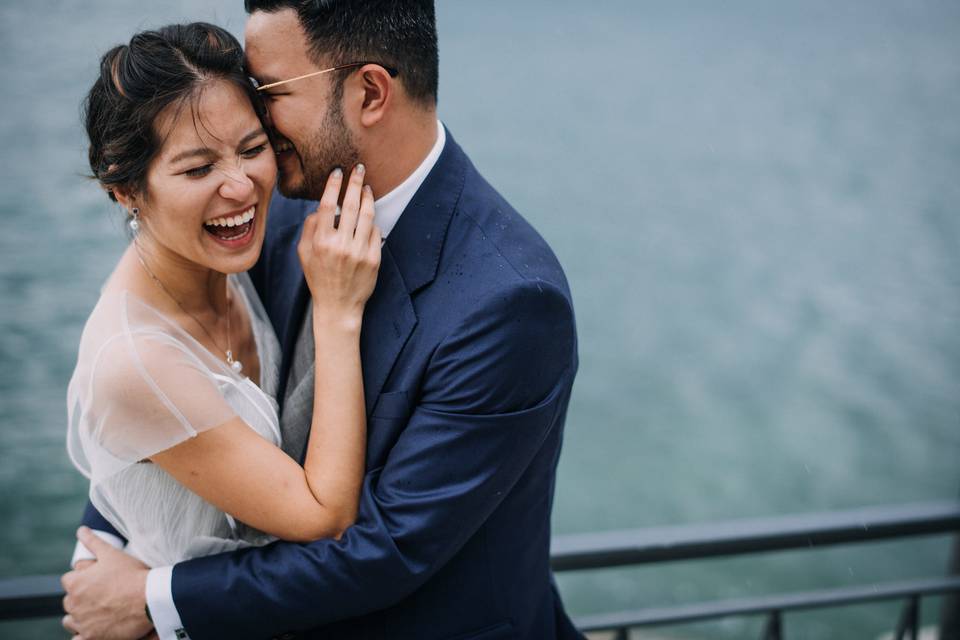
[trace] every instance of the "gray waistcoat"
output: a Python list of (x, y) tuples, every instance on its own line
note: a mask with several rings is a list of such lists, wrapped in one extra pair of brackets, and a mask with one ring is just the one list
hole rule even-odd
[(282, 449), (295, 460), (302, 463), (312, 420), (315, 381), (314, 366), (315, 346), (312, 327), (312, 311), (308, 305), (294, 350), (281, 410), (280, 425), (282, 440)]

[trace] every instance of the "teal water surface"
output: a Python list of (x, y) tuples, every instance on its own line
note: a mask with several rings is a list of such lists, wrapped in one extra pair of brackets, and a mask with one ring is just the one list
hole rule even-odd
[[(438, 3), (441, 55), (440, 116), (482, 171), (552, 244), (568, 272), (577, 310), (582, 364), (570, 410), (554, 508), (555, 532), (574, 533), (954, 498), (960, 489), (960, 118), (960, 4), (928, 0), (672, 2), (442, 1)], [(0, 422), (0, 577), (60, 572), (67, 563), (86, 488), (64, 451), (65, 393), (82, 324), (124, 243), (118, 211), (83, 175), (87, 166), (78, 103), (94, 77), (99, 54), (140, 28), (196, 18), (216, 22), (241, 35), (244, 18), (241, 1), (130, 3), (7, 0), (0, 9), (3, 165), (0, 177)], [(560, 586), (571, 613), (577, 614), (942, 574), (947, 564), (948, 539), (930, 539), (561, 576)], [(893, 626), (898, 608), (880, 605), (787, 616), (790, 638), (871, 638)], [(748, 619), (662, 630), (661, 635), (688, 638), (756, 638), (761, 622)], [(58, 637), (55, 623), (4, 624), (2, 637)]]

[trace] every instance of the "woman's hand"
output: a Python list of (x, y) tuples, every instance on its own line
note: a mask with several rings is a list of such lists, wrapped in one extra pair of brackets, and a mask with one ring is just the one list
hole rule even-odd
[(371, 187), (363, 185), (365, 169), (360, 163), (352, 172), (341, 207), (339, 224), (335, 226), (337, 202), (344, 174), (338, 169), (331, 173), (316, 212), (306, 218), (298, 248), (298, 253), (313, 300), (314, 329), (331, 328), (343, 328), (359, 331), (364, 305), (374, 289), (380, 262), (381, 246), (380, 230), (374, 225), (374, 199)]
[(363, 478), (366, 443), (366, 421), (362, 369), (359, 340), (364, 306), (375, 286), (381, 252), (381, 233), (374, 223), (374, 200), (371, 188), (363, 185), (364, 167), (358, 164), (350, 176), (341, 207), (339, 223), (335, 228), (336, 205), (344, 177), (340, 170), (331, 174), (316, 212), (306, 219), (298, 251), (313, 299), (314, 367), (314, 406), (304, 466), (307, 484), (317, 503), (325, 507), (324, 532), (337, 538), (356, 521)]

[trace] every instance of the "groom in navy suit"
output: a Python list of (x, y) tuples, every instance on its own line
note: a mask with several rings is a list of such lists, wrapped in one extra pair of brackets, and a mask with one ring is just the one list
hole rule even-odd
[[(92, 577), (86, 593), (119, 619), (103, 637), (121, 637), (146, 606), (160, 638), (362, 638), (407, 639), (580, 638), (563, 609), (549, 569), (550, 515), (563, 428), (577, 363), (575, 324), (568, 285), (554, 254), (533, 228), (485, 181), (437, 118), (437, 44), (433, 0), (319, 0), (311, 2), (247, 0), (246, 48), (250, 72), (260, 85), (274, 127), (281, 193), (299, 200), (275, 196), (262, 257), (251, 274), (283, 346), (280, 398), (284, 449), (302, 460), (312, 408), (312, 354), (309, 294), (295, 249), (303, 223), (331, 170), (363, 162), (376, 195), (377, 222), (385, 238), (377, 286), (365, 309), (361, 347), (368, 426), (367, 468), (357, 523), (339, 539), (300, 544), (284, 542), (197, 559), (148, 571), (145, 595), (122, 585), (137, 584), (129, 571), (113, 570), (108, 586)], [(83, 537), (102, 560), (115, 551), (95, 538)], [(90, 508), (84, 524), (111, 532), (111, 527)]]

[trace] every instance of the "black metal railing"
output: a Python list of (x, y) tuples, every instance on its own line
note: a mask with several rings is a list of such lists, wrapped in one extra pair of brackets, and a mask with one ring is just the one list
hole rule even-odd
[[(945, 501), (747, 520), (555, 537), (552, 552), (553, 570), (562, 572), (721, 557), (782, 550), (820, 548), (831, 545), (960, 532), (960, 501)], [(904, 602), (900, 619), (896, 622), (895, 639), (918, 638), (919, 615), (922, 597), (960, 593), (960, 575), (947, 575), (902, 582), (840, 588), (652, 608), (581, 617), (575, 621), (581, 630), (615, 632), (617, 637), (625, 639), (630, 629), (711, 620), (736, 616), (766, 616), (763, 640), (780, 640), (783, 636), (783, 616), (790, 612), (898, 599)], [(63, 593), (57, 575), (0, 579), (0, 620), (60, 616)], [(960, 596), (951, 596), (954, 606), (960, 607)]]
[[(820, 548), (831, 545), (960, 532), (960, 501), (945, 501), (747, 520), (557, 537), (553, 546), (552, 564), (555, 571), (565, 571), (619, 567), (682, 560), (714, 558), (781, 550)], [(738, 599), (697, 603), (661, 608), (649, 608), (577, 618), (576, 623), (584, 631), (615, 631), (618, 638), (626, 638), (630, 629), (705, 621), (737, 616), (761, 615), (766, 617), (763, 640), (783, 639), (783, 617), (786, 612), (903, 599), (904, 606), (894, 634), (894, 639), (918, 638), (920, 600), (925, 596), (960, 593), (960, 574), (919, 580)], [(952, 636), (942, 633), (941, 640), (960, 640), (960, 634)], [(952, 606), (960, 606), (960, 598), (955, 598)]]

